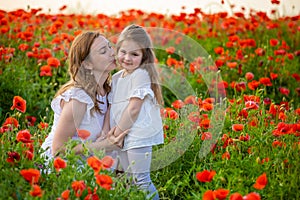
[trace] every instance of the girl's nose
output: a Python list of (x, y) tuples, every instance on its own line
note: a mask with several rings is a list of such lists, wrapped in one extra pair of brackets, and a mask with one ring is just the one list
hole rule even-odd
[(125, 60), (130, 60), (130, 58), (129, 54), (125, 54), (124, 57)]

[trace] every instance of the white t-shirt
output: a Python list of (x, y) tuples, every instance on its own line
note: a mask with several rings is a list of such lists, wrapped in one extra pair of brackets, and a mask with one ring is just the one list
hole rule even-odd
[(111, 105), (110, 114), (110, 126), (113, 127), (117, 125), (121, 117), (124, 110), (125, 110), (129, 103), (130, 98), (135, 97), (142, 99), (144, 99), (140, 112), (134, 124), (130, 129), (129, 133), (125, 136), (123, 149), (124, 151), (132, 148), (136, 148), (155, 145), (163, 143), (163, 131), (162, 120), (160, 114), (160, 106), (156, 102), (155, 95), (151, 88), (151, 84), (150, 77), (147, 71), (142, 69), (137, 69), (130, 74), (129, 74), (124, 77), (122, 77), (124, 70), (121, 70), (112, 76), (112, 90), (109, 95), (108, 100)]
[[(106, 96), (102, 96), (98, 95), (97, 99), (103, 103), (99, 103), (99, 106), (103, 114), (96, 112), (90, 112), (94, 106), (94, 104), (91, 98), (83, 89), (77, 88), (71, 88), (66, 91), (51, 101), (51, 107), (54, 112), (54, 119), (50, 134), (48, 136), (45, 140), (41, 147), (46, 150), (44, 154), (49, 158), (52, 158), (52, 144), (54, 135), (60, 116), (62, 109), (60, 105), (61, 100), (68, 102), (72, 99), (75, 99), (87, 105), (87, 109), (81, 124), (80, 127), (75, 128), (80, 129), (88, 130), (91, 134), (86, 140), (86, 142), (95, 141), (99, 135), (103, 127), (104, 117), (107, 110), (107, 100)], [(75, 140), (80, 140), (76, 131), (71, 139)]]

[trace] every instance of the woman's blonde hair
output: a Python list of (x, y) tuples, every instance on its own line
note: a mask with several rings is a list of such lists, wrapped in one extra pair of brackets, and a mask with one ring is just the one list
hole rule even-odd
[(155, 95), (156, 100), (159, 104), (163, 105), (163, 100), (159, 78), (155, 63), (155, 56), (151, 39), (147, 32), (141, 26), (135, 25), (134, 24), (126, 27), (121, 33), (118, 39), (116, 47), (117, 52), (118, 52), (120, 48), (123, 41), (127, 40), (131, 40), (138, 44), (141, 49), (143, 56), (142, 54), (142, 59), (141, 63), (140, 68), (145, 69), (149, 74), (151, 82), (151, 88), (153, 91)]
[[(55, 96), (56, 97), (60, 95), (70, 88), (74, 87), (81, 88), (90, 96), (94, 103), (94, 111), (102, 113), (98, 104), (97, 95), (98, 95), (97, 90), (97, 83), (95, 78), (90, 69), (86, 69), (83, 65), (83, 60), (88, 59), (92, 44), (97, 37), (101, 36), (100, 32), (93, 31), (86, 31), (77, 36), (72, 43), (69, 53), (68, 57), (69, 67), (68, 69), (70, 77), (70, 80), (59, 89)], [(110, 77), (108, 77), (105, 82), (103, 87), (108, 94), (111, 90), (110, 85)]]

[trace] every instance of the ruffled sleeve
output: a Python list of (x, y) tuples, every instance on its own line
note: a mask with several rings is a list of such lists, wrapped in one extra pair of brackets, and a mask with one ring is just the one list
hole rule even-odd
[(145, 71), (147, 70), (137, 69), (132, 76), (132, 88), (129, 94), (129, 99), (133, 97), (137, 97), (138, 98), (143, 99), (148, 95), (153, 98), (154, 98), (154, 93), (151, 88), (151, 82), (150, 77), (147, 71)]
[[(53, 99), (51, 103), (51, 107), (56, 114), (60, 114), (62, 110), (60, 104), (61, 100), (68, 102), (72, 99), (75, 99), (80, 102), (87, 104), (87, 111), (92, 111), (90, 110), (94, 107), (94, 103), (91, 98), (83, 89), (79, 88), (72, 88), (68, 90), (54, 99)], [(88, 119), (90, 116), (90, 112), (86, 112), (88, 113)]]

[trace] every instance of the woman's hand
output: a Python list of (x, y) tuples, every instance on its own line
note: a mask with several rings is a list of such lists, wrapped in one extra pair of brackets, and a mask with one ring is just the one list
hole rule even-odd
[(121, 133), (117, 136), (114, 135), (114, 133), (116, 129), (116, 127), (113, 127), (108, 133), (106, 139), (107, 137), (107, 139), (111, 144), (116, 146), (120, 148), (122, 148), (123, 147), (124, 137), (128, 134), (129, 130), (126, 130)]

